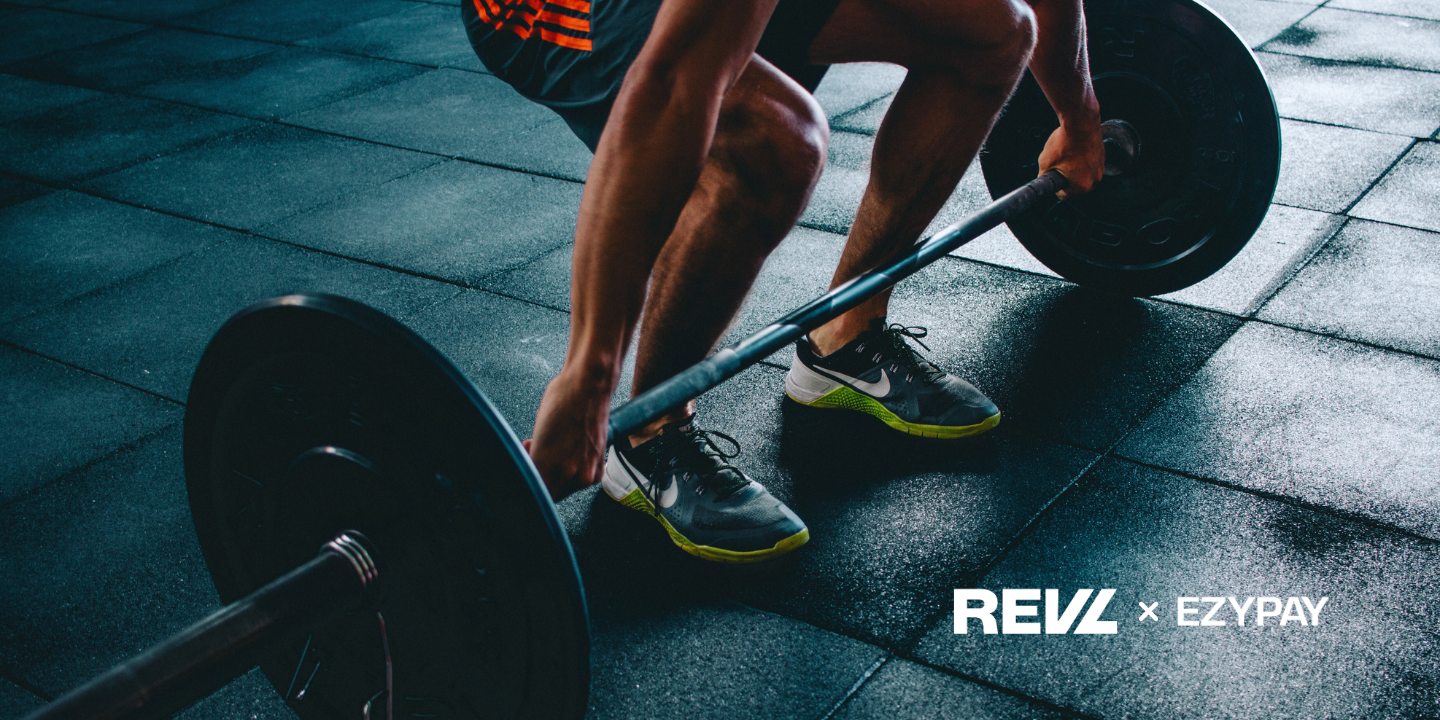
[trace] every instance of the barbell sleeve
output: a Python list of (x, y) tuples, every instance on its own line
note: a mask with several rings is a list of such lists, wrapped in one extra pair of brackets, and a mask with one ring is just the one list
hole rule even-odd
[(118, 665), (27, 716), (23, 720), (132, 720), (168, 717), (243, 675), (282, 644), (303, 638), (321, 623), (361, 606), (373, 588), (379, 574), (360, 534), (348, 531), (326, 544), (314, 559), (142, 653)]
[(652, 421), (670, 409), (704, 393), (798, 339), (806, 333), (830, 321), (1016, 215), (1025, 212), (1038, 200), (1065, 188), (1068, 180), (1057, 171), (1051, 170), (994, 201), (981, 210), (919, 242), (906, 255), (879, 268), (867, 272), (831, 290), (732, 346), (723, 349), (618, 407), (611, 413), (609, 425), (610, 440), (629, 433)]

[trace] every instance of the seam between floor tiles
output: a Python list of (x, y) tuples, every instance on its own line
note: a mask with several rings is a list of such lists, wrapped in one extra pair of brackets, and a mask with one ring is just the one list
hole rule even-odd
[(885, 664), (894, 656), (891, 652), (886, 651), (875, 661), (830, 709), (818, 718), (818, 720), (830, 720), (850, 699), (854, 697), (865, 683)]
[(1235, 491), (1309, 511), (1403, 536), (1430, 545), (1440, 545), (1440, 538), (1431, 537), (1377, 518), (1350, 511), (1309, 502), (1299, 498), (1249, 487), (1235, 483), (1133, 458), (1113, 452), (1106, 455), (1108, 458), (1175, 475), (1199, 482)]
[(1296, 278), (1324, 248), (1328, 246), (1352, 221), (1352, 217), (1342, 214), (1333, 214), (1341, 219), (1331, 231), (1313, 244), (1299, 261), (1293, 261), (1287, 269), (1273, 277), (1267, 284), (1267, 288), (1260, 297), (1249, 305), (1243, 316), (1246, 320), (1255, 319), (1267, 304), (1272, 300)]
[(228, 240), (222, 241), (193, 250), (142, 269), (130, 275), (125, 276), (70, 297), (66, 297), (0, 323), (0, 343), (10, 343), (21, 349), (26, 349), (16, 343), (3, 339), (7, 328), (84, 298), (90, 297), (112, 289), (159, 269), (214, 247), (225, 244)]
[[(194, 222), (252, 238), (282, 245), (306, 252), (318, 254), (448, 285), (464, 290), (480, 291), (518, 301), (534, 306), (569, 314), (569, 312), (527, 299), (508, 295), (448, 278), (346, 255), (264, 235), (258, 232), (159, 208), (151, 207), (127, 200), (113, 197), (91, 190), (54, 184), (37, 178), (11, 172), (0, 172), (0, 175), (12, 177), (56, 190), (73, 192), (103, 200), (183, 220)], [(54, 307), (72, 302), (118, 285), (207, 249), (224, 244), (227, 240), (171, 259), (129, 276), (13, 320), (7, 321), (4, 325), (29, 317)], [(321, 207), (334, 201), (327, 201), (315, 207)], [(558, 247), (545, 250), (543, 254), (552, 251)]]
[(1349, 214), (1373, 189), (1379, 185), (1400, 162), (1415, 148), (1417, 144), (1425, 141), (1421, 139), (1412, 139), (1411, 143), (1401, 152), (1392, 161), (1356, 198), (1339, 213), (1347, 217), (1354, 217)]
[(880, 666), (898, 658), (1002, 693), (1066, 715), (1091, 720), (1098, 720), (1078, 712), (1011, 688), (949, 669), (860, 637), (845, 631), (827, 628), (797, 617), (755, 607), (726, 596), (728, 601), (752, 611), (776, 617), (813, 628), (821, 632), (846, 638), (866, 646), (881, 650), (883, 654), (849, 690), (846, 697), (818, 720), (829, 718), (843, 706), (879, 670)]
[(43, 690), (43, 689), (17, 677), (12, 668), (6, 667), (0, 669), (0, 679), (3, 679), (20, 688), (26, 692), (40, 699), (45, 703), (51, 702), (56, 698)]
[(97, 378), (102, 379), (151, 396), (184, 408), (184, 402), (174, 399), (162, 394), (103, 374), (76, 364), (35, 350), (0, 337), (0, 346), (9, 347), (33, 356), (59, 364)]
[[(1262, 47), (1254, 48), (1254, 51), (1323, 61), (1359, 67), (1365, 67), (1383, 69), (1397, 69), (1432, 74), (1440, 74), (1440, 70), (1435, 70), (1402, 65), (1364, 61), (1313, 56), (1295, 52), (1287, 52), (1280, 50)], [(1266, 41), (1266, 45), (1273, 41)]]
[[(1265, 40), (1247, 48), (1251, 53), (1262, 52), (1259, 48), (1273, 41), (1281, 35), (1291, 30), (1320, 9), (1329, 0), (1324, 0), (1316, 5), (1308, 12), (1289, 25), (1286, 26), (1270, 36)], [(1221, 18), (1228, 26), (1231, 22), (1223, 18)], [(1236, 36), (1240, 34), (1237, 31)], [(1235, 29), (1231, 26), (1232, 31)]]
[[(0, 504), (0, 514), (11, 506), (37, 495), (70, 479), (85, 473), (97, 466), (123, 453), (131, 451), (143, 444), (152, 440), (184, 422), (181, 418), (114, 448), (50, 479)], [(0, 669), (2, 675), (4, 669)]]
[[(1135, 298), (1143, 301), (1154, 302), (1246, 322), (1252, 322), (1314, 336), (1432, 361), (1440, 361), (1440, 357), (1428, 355), (1421, 352), (1388, 346), (1368, 341), (1285, 324), (1257, 317), (1264, 307), (1304, 270), (1307, 265), (1352, 221), (1374, 222), (1400, 228), (1429, 233), (1435, 233), (1426, 229), (1342, 215), (1346, 220), (1316, 245), (1303, 262), (1298, 263), (1285, 279), (1248, 313), (1240, 314), (1219, 309), (1189, 304), (1166, 298), (1154, 297)], [(965, 257), (945, 256), (948, 260), (979, 265), (1081, 287), (1066, 279), (1032, 271)]]
[(1355, 345), (1379, 351), (1388, 352), (1433, 362), (1440, 362), (1440, 357), (1432, 356), (1416, 351), (1392, 347), (1371, 342), (1305, 328), (1291, 326), (1275, 321), (1258, 318), (1250, 318), (1246, 321), (1317, 337)]
[[(1292, 122), (1316, 125), (1371, 133), (1389, 136), (1423, 140), (1428, 139), (1429, 136), (1422, 136), (1375, 129), (1305, 118), (1289, 116), (1277, 113), (1278, 118)], [(1292, 205), (1284, 205), (1288, 207), (1301, 207)], [(1272, 204), (1285, 204), (1274, 202), (1272, 199)], [(1301, 208), (1305, 209), (1315, 209), (1313, 208)]]
[[(557, 174), (498, 163), (479, 160), (363, 138), (297, 124), (276, 117), (248, 115), (198, 104), (140, 94), (131, 90), (104, 89), (92, 86), (41, 80), (11, 73), (0, 72), (5, 75), (63, 87), (71, 87), (99, 93), (172, 105), (203, 111), (217, 115), (239, 118), (256, 124), (291, 128), (326, 136), (450, 160), (577, 184), (584, 185), (585, 181)], [(86, 182), (155, 160), (172, 156), (254, 130), (256, 125), (194, 141), (158, 154), (106, 170), (100, 174), (81, 178)], [(291, 114), (296, 115), (321, 109), (333, 104), (356, 98), (369, 92), (412, 79), (419, 75), (398, 79)], [(12, 122), (44, 114), (47, 110), (1, 122), (0, 127)], [(10, 171), (4, 171), (17, 177), (30, 178)], [(69, 185), (63, 185), (61, 189), (76, 189)], [(529, 132), (539, 127), (538, 125), (525, 131)], [(87, 100), (74, 105), (95, 101)]]
[[(370, 59), (432, 69), (449, 69), (483, 75), (492, 74), (452, 65), (432, 65), (386, 57), (373, 56), (286, 41), (231, 34), (171, 24), (175, 21), (190, 16), (184, 15), (166, 20), (150, 21), (129, 19), (117, 16), (46, 5), (42, 6), (16, 6), (28, 9), (40, 9), (80, 16), (145, 26), (149, 29), (165, 29), (260, 43), (275, 46), (311, 50), (331, 54)], [(74, 47), (39, 54), (16, 60), (12, 63), (21, 63), (41, 58), (51, 54), (67, 52), (102, 43), (121, 39), (146, 31), (140, 31)], [(396, 15), (404, 10), (380, 15), (336, 28), (333, 32), (338, 32), (363, 23)], [(455, 7), (440, 3), (432, 3), (421, 0), (404, 0), (416, 5), (425, 5)], [(332, 33), (325, 33), (305, 40), (312, 40)], [(220, 9), (227, 6), (221, 5), (210, 9)]]
[(1440, 22), (1433, 18), (1425, 17), (1389, 12), (1381, 12), (1373, 10), (1364, 10), (1352, 8), (1333, 7), (1329, 7), (1330, 0), (1325, 0), (1321, 4), (1316, 6), (1316, 10), (1322, 7), (1348, 12), (1389, 17), (1396, 17), (1419, 20), (1427, 22)]
[(896, 653), (897, 658), (992, 690), (1067, 716), (1084, 720), (1101, 720), (1096, 716), (1089, 715), (1079, 711), (1008, 687), (980, 677), (939, 665), (909, 653)]

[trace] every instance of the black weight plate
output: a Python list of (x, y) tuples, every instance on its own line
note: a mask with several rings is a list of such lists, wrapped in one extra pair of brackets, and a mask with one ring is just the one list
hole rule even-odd
[[(1137, 130), (1141, 146), (1135, 162), (1122, 174), (1105, 178), (1093, 192), (1064, 201), (1048, 198), (1007, 224), (1033, 256), (1063, 277), (1089, 287), (1134, 296), (1158, 295), (1194, 284), (1214, 273), (1239, 252), (1261, 223), (1274, 192), (1280, 165), (1279, 119), (1268, 84), (1249, 49), (1224, 21), (1193, 0), (1086, 0), (1085, 5), (1091, 72), (1103, 119), (1123, 119)], [(997, 198), (1038, 175), (1037, 158), (1059, 121), (1034, 79), (1027, 73), (993, 130), (982, 155), (982, 166), (991, 195)]]
[[(375, 607), (384, 623), (393, 673), (395, 717), (496, 718), (579, 718), (587, 705), (589, 674), (588, 616), (573, 553), (543, 484), (511, 429), (484, 396), (430, 345), (387, 316), (341, 297), (293, 295), (264, 302), (235, 315), (210, 341), (192, 381), (185, 420), (185, 463), (190, 503), (199, 540), (221, 598), (228, 604), (315, 556), (323, 543), (344, 529), (360, 530), (375, 544), (380, 577)], [(373, 697), (372, 718), (385, 718), (386, 659), (378, 615), (365, 609), (328, 624), (260, 665), (265, 674), (304, 720), (358, 717)]]

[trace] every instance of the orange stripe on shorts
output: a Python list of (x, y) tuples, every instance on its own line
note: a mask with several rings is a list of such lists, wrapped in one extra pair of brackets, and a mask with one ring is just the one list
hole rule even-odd
[(564, 28), (588, 33), (590, 30), (590, 24), (588, 20), (578, 18), (549, 11), (543, 11), (535, 17), (537, 21), (542, 21), (557, 25)]
[[(493, 0), (472, 0), (481, 21), (498, 30), (509, 30), (524, 40), (538, 34), (541, 40), (564, 47), (589, 52), (594, 48), (589, 38), (579, 38), (535, 26), (536, 22), (541, 20), (570, 30), (589, 33), (590, 25), (587, 19), (578, 18), (542, 9), (547, 0), (524, 0), (520, 3), (501, 7)], [(548, 0), (550, 4), (581, 12), (589, 12), (590, 4), (581, 0)]]

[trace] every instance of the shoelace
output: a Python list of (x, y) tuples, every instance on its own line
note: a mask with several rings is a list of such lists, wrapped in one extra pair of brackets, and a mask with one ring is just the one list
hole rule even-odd
[[(921, 339), (928, 336), (928, 329), (920, 326), (904, 326), (898, 323), (892, 323), (882, 332), (898, 365), (918, 373), (928, 383), (937, 382), (946, 376), (945, 372), (926, 360), (906, 342), (905, 338), (912, 339), (927, 351), (931, 350)], [(896, 368), (892, 364), (892, 372)]]
[[(662, 434), (664, 453), (671, 454), (700, 471), (699, 487), (703, 490), (715, 490), (718, 499), (723, 500), (747, 486), (750, 482), (736, 466), (726, 461), (738, 457), (741, 451), (740, 444), (733, 437), (721, 432), (696, 429), (672, 431), (668, 426)], [(731, 453), (724, 452), (714, 444), (713, 439), (722, 439), (735, 448)], [(655, 496), (650, 499), (657, 504), (662, 489), (655, 483), (651, 483), (649, 492)]]

